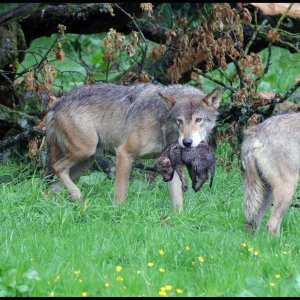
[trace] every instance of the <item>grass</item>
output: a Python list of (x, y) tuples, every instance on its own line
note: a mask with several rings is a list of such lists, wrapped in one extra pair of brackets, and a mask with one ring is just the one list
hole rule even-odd
[(196, 194), (190, 187), (184, 198), (184, 213), (172, 212), (167, 186), (159, 177), (151, 181), (144, 172), (134, 171), (130, 184), (126, 204), (117, 208), (112, 207), (113, 181), (100, 172), (91, 171), (80, 178), (78, 183), (86, 199), (86, 206), (72, 203), (65, 192), (56, 197), (45, 197), (46, 184), (37, 170), (27, 164), (9, 163), (0, 167), (0, 178), (7, 178), (1, 183), (0, 198), (0, 296), (187, 296), (298, 296), (300, 291), (300, 279), (299, 210), (291, 207), (284, 217), (281, 235), (275, 238), (271, 237), (263, 229), (269, 212), (264, 217), (261, 230), (255, 235), (247, 234), (244, 227), (242, 175), (236, 157), (229, 168), (222, 166), (220, 158), (227, 159), (230, 153), (229, 145), (219, 144), (216, 154), (218, 158), (215, 178), (211, 190), (207, 184)]

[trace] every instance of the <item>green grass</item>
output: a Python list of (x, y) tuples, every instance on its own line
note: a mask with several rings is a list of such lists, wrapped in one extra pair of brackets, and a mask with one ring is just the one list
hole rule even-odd
[[(116, 208), (112, 206), (113, 188), (113, 181), (100, 172), (90, 171), (77, 182), (86, 198), (86, 207), (71, 202), (65, 192), (55, 198), (43, 196), (47, 186), (39, 172), (25, 164), (10, 163), (0, 167), (0, 178), (7, 178), (1, 183), (0, 198), (0, 295), (43, 296), (159, 296), (162, 287), (171, 286), (172, 290), (165, 290), (166, 296), (239, 296), (243, 295), (270, 296), (298, 296), (300, 291), (300, 279), (299, 210), (291, 207), (284, 217), (281, 235), (275, 238), (269, 236), (264, 229), (269, 210), (263, 220), (261, 230), (255, 235), (247, 234), (244, 227), (242, 175), (236, 157), (229, 169), (221, 165), (221, 158), (227, 159), (231, 151), (227, 145), (219, 145), (216, 154), (218, 158), (213, 187), (209, 189), (207, 182), (198, 193), (194, 193), (190, 187), (184, 198), (184, 213), (173, 212), (170, 204), (167, 186), (160, 177), (150, 180), (144, 172), (134, 171), (129, 187), (127, 201), (123, 206)], [(121, 266), (122, 270), (117, 273), (116, 266)], [(281, 278), (275, 278), (275, 274), (279, 274)], [(161, 248), (165, 254), (158, 253)], [(162, 267), (166, 272), (159, 272)], [(152, 267), (147, 263), (154, 263)]]

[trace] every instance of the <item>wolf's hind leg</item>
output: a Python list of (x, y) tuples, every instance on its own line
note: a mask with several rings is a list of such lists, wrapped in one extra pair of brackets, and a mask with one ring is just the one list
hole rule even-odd
[(176, 171), (174, 173), (173, 179), (169, 182), (168, 183), (169, 190), (171, 198), (171, 202), (174, 209), (180, 212), (184, 211), (183, 210), (183, 198), (182, 194), (181, 181)]
[(79, 189), (70, 178), (70, 169), (77, 164), (77, 161), (72, 158), (70, 154), (67, 154), (53, 165), (53, 168), (56, 174), (61, 180), (64, 184), (73, 199), (78, 201), (82, 200), (82, 198), (81, 193)]
[[(80, 177), (84, 172), (90, 168), (93, 163), (95, 159), (93, 155), (92, 157), (86, 160), (80, 162), (74, 165), (70, 170), (70, 177), (72, 181), (73, 181)], [(59, 193), (62, 189), (63, 188), (62, 183), (60, 180), (55, 180), (50, 186), (49, 188), (49, 192)]]
[(299, 175), (297, 174), (292, 174), (281, 180), (277, 180), (276, 185), (274, 185), (273, 198), (274, 196), (274, 202), (270, 216), (266, 226), (267, 230), (274, 236), (278, 235), (280, 232), (280, 227), (283, 216), (286, 211), (289, 207), (292, 201), (292, 199), (298, 179)]

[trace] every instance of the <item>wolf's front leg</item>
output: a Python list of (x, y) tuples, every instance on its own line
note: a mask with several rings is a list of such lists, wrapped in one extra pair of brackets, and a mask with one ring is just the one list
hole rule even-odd
[(171, 198), (171, 200), (173, 208), (179, 212), (182, 212), (183, 210), (183, 201), (182, 190), (181, 186), (182, 184), (180, 179), (176, 171), (174, 173), (173, 179), (169, 182), (168, 183), (169, 190)]
[(134, 159), (134, 157), (126, 151), (126, 148), (123, 143), (122, 145), (118, 147), (116, 153), (117, 153), (116, 164), (115, 186), (114, 199), (114, 204), (119, 204), (125, 201), (128, 185), (129, 178), (132, 166)]

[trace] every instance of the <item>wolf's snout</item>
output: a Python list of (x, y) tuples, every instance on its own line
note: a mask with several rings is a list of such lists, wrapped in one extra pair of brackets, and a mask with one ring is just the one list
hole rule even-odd
[(184, 138), (182, 142), (184, 146), (188, 148), (192, 145), (193, 141), (191, 138)]

